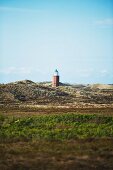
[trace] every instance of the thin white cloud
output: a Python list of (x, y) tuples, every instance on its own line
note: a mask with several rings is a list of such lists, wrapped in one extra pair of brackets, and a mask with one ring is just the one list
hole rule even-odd
[(18, 75), (27, 75), (36, 73), (37, 74), (45, 75), (46, 73), (43, 71), (37, 68), (27, 67), (12, 67), (14, 66), (0, 69), (0, 74), (11, 75), (9, 74)]
[(0, 11), (13, 12), (30, 12), (34, 13), (38, 12), (42, 12), (42, 10), (37, 9), (39, 10), (34, 9), (22, 8), (10, 7), (0, 6)]
[(113, 26), (113, 18), (106, 18), (108, 19), (98, 20), (94, 23), (97, 25), (106, 26)]
[(101, 70), (100, 73), (105, 74), (109, 73), (108, 72), (108, 70), (104, 69), (105, 70)]
[(81, 77), (85, 78), (86, 76), (86, 78), (94, 76), (94, 75), (102, 77), (111, 76), (111, 72), (110, 71), (106, 69), (96, 70), (92, 68), (88, 68), (84, 69), (77, 69), (75, 72), (75, 74), (79, 75)]
[(20, 67), (20, 68), (13, 67), (10, 67), (6, 68), (0, 69), (0, 73), (3, 74), (30, 74), (32, 70), (31, 69), (31, 68)]
[(101, 72), (99, 73), (102, 77), (106, 76), (110, 74), (108, 70), (104, 69), (99, 71)]
[(77, 75), (79, 75), (81, 77), (90, 77), (92, 74), (94, 70), (92, 68), (89, 68), (85, 69), (78, 69), (75, 71)]

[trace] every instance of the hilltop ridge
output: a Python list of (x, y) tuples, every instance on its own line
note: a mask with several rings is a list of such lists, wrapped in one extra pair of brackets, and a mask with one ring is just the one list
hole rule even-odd
[(72, 85), (70, 84), (66, 84), (60, 83), (60, 86), (55, 88), (54, 89), (51, 85), (51, 82), (44, 82), (36, 83), (30, 80), (24, 80), (22, 81), (18, 81), (6, 84), (0, 84), (0, 102), (1, 104), (12, 103), (23, 103), (42, 104), (54, 104), (58, 105), (69, 104), (81, 103), (100, 104), (113, 104), (113, 85), (105, 84), (90, 84), (86, 85), (82, 84), (76, 84)]

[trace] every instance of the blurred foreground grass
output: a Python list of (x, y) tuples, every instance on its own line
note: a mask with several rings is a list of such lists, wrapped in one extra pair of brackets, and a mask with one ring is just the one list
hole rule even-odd
[(81, 170), (105, 170), (103, 169), (112, 170), (113, 168), (113, 117), (105, 115), (91, 114), (65, 113), (67, 114), (53, 114), (49, 115), (27, 116), (22, 116), (18, 117), (16, 116), (0, 115), (0, 169), (3, 170), (51, 170), (76, 170), (74, 169)]

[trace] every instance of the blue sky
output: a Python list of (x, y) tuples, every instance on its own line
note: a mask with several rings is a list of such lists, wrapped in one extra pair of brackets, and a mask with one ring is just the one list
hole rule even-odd
[(4, 83), (9, 82), (26, 79), (29, 79), (36, 82), (45, 81), (51, 81), (52, 76), (56, 67), (59, 71), (60, 77), (61, 82), (76, 83), (113, 83), (113, 0), (18, 0), (0, 0), (0, 83)]

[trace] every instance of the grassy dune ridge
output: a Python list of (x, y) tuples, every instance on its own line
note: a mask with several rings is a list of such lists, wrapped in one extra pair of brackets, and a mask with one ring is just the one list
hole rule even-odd
[(72, 85), (70, 84), (66, 84), (60, 83), (59, 87), (54, 88), (51, 86), (51, 82), (49, 83), (36, 83), (29, 80), (25, 80), (23, 81), (19, 81), (6, 84), (0, 84), (0, 104), (19, 104), (24, 103), (28, 104), (29, 103), (32, 105), (38, 104), (45, 105), (51, 104), (54, 105), (71, 105), (69, 104), (76, 105), (76, 106), (83, 103), (88, 104), (113, 104), (113, 85), (103, 84), (85, 84), (87, 85), (79, 84)]

